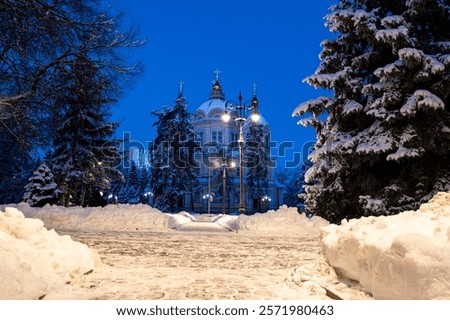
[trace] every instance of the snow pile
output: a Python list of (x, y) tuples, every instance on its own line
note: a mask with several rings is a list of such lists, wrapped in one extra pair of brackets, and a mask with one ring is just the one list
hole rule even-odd
[(16, 205), (19, 210), (23, 212), (25, 216), (41, 219), (45, 224), (48, 229), (65, 230), (102, 231), (131, 231), (154, 230), (164, 228), (172, 228), (184, 223), (183, 221), (190, 219), (181, 214), (175, 215), (165, 214), (160, 211), (149, 206), (140, 204), (134, 205), (127, 204), (121, 205), (109, 205), (105, 207), (92, 207), (88, 208), (78, 207), (45, 206), (42, 208), (34, 208), (24, 203)]
[(370, 217), (343, 221), (341, 226), (332, 225), (322, 228), (323, 234), (322, 245), (324, 253), (328, 261), (341, 276), (358, 281), (367, 292), (373, 295), (374, 299), (450, 299), (450, 193), (438, 193), (429, 203), (421, 205), (420, 210), (404, 212), (398, 215), (383, 217)]
[(74, 241), (68, 236), (60, 236), (53, 230), (48, 231), (41, 220), (25, 218), (21, 212), (14, 208), (5, 208), (4, 212), (0, 212), (0, 299), (34, 299), (43, 298), (46, 294), (67, 284), (75, 277), (92, 271), (96, 263), (100, 262), (99, 257), (85, 245)]
[(328, 225), (327, 221), (319, 217), (315, 216), (308, 219), (304, 214), (299, 214), (296, 208), (289, 208), (286, 206), (281, 206), (278, 210), (274, 211), (272, 210), (262, 214), (257, 213), (257, 214), (250, 216), (242, 215), (235, 219), (229, 217), (225, 217), (216, 221), (220, 224), (226, 224), (228, 228), (235, 230), (250, 232), (259, 232), (265, 234), (272, 235), (295, 236), (299, 237), (320, 234), (320, 227)]

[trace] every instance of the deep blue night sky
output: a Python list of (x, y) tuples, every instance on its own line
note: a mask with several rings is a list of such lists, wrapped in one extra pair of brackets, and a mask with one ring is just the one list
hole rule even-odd
[[(257, 83), (260, 111), (272, 127), (272, 141), (294, 141), (295, 152), (301, 152), (303, 143), (315, 140), (313, 129), (296, 125), (298, 118), (292, 118), (291, 113), (299, 103), (330, 92), (320, 92), (301, 82), (305, 77), (313, 73), (319, 64), (320, 42), (326, 38), (336, 37), (325, 28), (323, 17), (329, 13), (328, 8), (338, 0), (305, 1), (295, 0), (267, 1), (255, 0), (210, 1), (152, 0), (122, 0), (112, 4), (125, 12), (125, 21), (139, 26), (141, 38), (146, 40), (145, 46), (137, 51), (134, 58), (142, 59), (146, 70), (125, 93), (113, 110), (113, 119), (121, 121), (117, 136), (122, 136), (123, 132), (131, 132), (132, 138), (145, 144), (155, 138), (155, 129), (151, 126), (155, 120), (149, 113), (165, 105), (173, 105), (178, 92), (180, 79), (184, 82), (184, 93), (189, 104), (189, 111), (194, 112), (201, 103), (208, 99), (215, 70), (221, 69), (220, 81), (227, 99), (236, 100), (240, 89), (245, 100), (251, 99), (253, 82)], [(284, 160), (291, 160), (292, 153), (285, 158), (280, 157), (278, 164), (283, 166)]]

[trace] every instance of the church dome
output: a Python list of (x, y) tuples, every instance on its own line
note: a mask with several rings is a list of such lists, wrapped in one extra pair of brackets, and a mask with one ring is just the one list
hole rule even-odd
[(208, 100), (201, 104), (194, 114), (195, 116), (195, 120), (201, 120), (204, 118), (221, 118), (222, 115), (225, 109), (225, 96), (222, 90), (222, 87), (217, 79), (214, 83)]
[(200, 105), (200, 106), (195, 113), (196, 116), (201, 116), (209, 118), (214, 118), (218, 116), (216, 115), (222, 115), (225, 109), (225, 103), (223, 100), (217, 99), (210, 99)]

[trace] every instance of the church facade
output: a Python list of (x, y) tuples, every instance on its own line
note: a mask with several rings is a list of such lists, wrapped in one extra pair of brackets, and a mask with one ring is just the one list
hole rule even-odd
[[(238, 213), (240, 200), (239, 157), (239, 147), (240, 127), (235, 119), (237, 115), (236, 111), (228, 110), (226, 99), (217, 74), (208, 99), (202, 103), (193, 114), (192, 122), (196, 135), (199, 147), (195, 154), (198, 171), (199, 186), (194, 192), (193, 198), (189, 194), (185, 200), (186, 205), (189, 201), (194, 201), (195, 212), (210, 213)], [(259, 140), (254, 152), (268, 155), (268, 161), (263, 162), (265, 167), (263, 171), (265, 184), (255, 192), (255, 186), (248, 176), (252, 163), (247, 140), (252, 124), (249, 116), (243, 126), (244, 148), (244, 199), (246, 213), (264, 212), (270, 209), (277, 209), (282, 202), (281, 196), (282, 192), (276, 185), (274, 177), (275, 168), (273, 164), (275, 159), (270, 158), (270, 127), (268, 123), (263, 117), (259, 117), (258, 123), (261, 134), (256, 138)], [(232, 119), (226, 123), (221, 117), (227, 111)], [(254, 89), (253, 102), (257, 103), (256, 86)]]

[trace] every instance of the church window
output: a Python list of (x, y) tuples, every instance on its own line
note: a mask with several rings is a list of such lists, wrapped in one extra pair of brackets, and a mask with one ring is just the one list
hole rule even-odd
[(201, 144), (203, 144), (203, 132), (197, 132), (196, 135), (196, 141), (200, 143)]
[(212, 134), (212, 141), (220, 143), (223, 143), (223, 138), (222, 131), (213, 131)]

